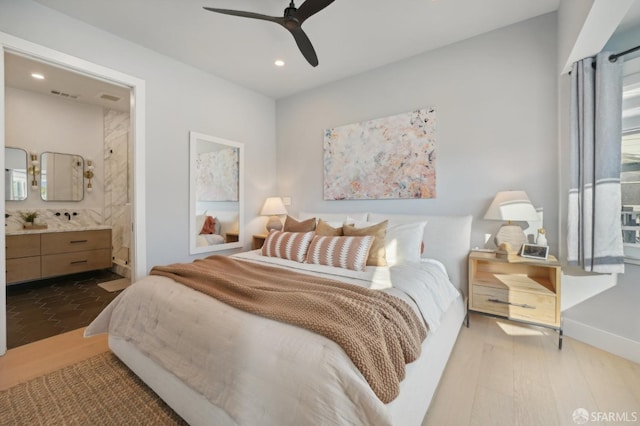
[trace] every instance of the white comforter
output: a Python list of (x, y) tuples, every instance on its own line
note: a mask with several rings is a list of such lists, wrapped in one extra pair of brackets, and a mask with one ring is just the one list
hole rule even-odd
[(218, 234), (200, 234), (202, 235), (197, 235), (196, 240), (196, 247), (204, 247), (212, 245), (224, 244), (225, 240), (223, 236)]
[[(151, 275), (138, 281), (117, 297), (92, 323), (85, 332), (87, 336), (107, 332), (135, 344), (139, 350), (174, 374), (226, 413), (230, 424), (249, 425), (320, 425), (341, 424), (385, 425), (391, 422), (386, 407), (377, 397), (342, 349), (332, 341), (301, 328), (267, 319), (243, 312), (164, 277)], [(265, 262), (311, 274), (324, 275), (359, 285), (381, 289), (404, 299), (422, 314), (432, 332), (439, 324), (440, 316), (458, 294), (438, 262), (432, 261), (381, 268), (367, 267), (367, 271), (359, 272), (263, 257), (256, 251), (235, 255), (250, 261)]]

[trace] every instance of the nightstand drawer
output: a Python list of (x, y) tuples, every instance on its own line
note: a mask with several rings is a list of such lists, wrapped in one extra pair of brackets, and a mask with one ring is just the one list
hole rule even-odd
[(261, 249), (268, 235), (269, 234), (254, 234), (252, 240), (252, 249)]
[(541, 323), (554, 326), (559, 326), (559, 322), (556, 318), (556, 299), (555, 295), (548, 295), (525, 292), (521, 292), (478, 285), (473, 286), (472, 304), (469, 309), (526, 321)]

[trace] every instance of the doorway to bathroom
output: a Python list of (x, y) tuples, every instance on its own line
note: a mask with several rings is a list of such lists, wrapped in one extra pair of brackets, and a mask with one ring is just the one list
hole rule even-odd
[[(74, 74), (100, 82), (127, 88), (126, 103), (131, 106), (131, 112), (126, 114), (114, 108), (104, 108), (103, 126), (104, 144), (96, 158), (102, 162), (102, 173), (96, 173), (94, 178), (87, 187), (96, 188), (96, 184), (103, 184), (103, 205), (99, 213), (104, 224), (113, 230), (112, 255), (115, 272), (109, 270), (97, 271), (107, 274), (118, 273), (115, 277), (124, 276), (134, 279), (144, 274), (146, 269), (144, 257), (144, 229), (135, 225), (144, 221), (135, 219), (142, 217), (144, 213), (144, 81), (25, 41), (0, 33), (0, 77), (7, 83), (8, 78), (5, 74), (5, 54), (18, 56), (56, 68), (70, 75)], [(4, 290), (0, 295), (0, 356), (6, 351), (7, 324), (6, 305), (7, 296)], [(44, 209), (67, 209), (74, 221), (81, 216), (75, 206), (48, 204)], [(58, 96), (75, 101), (73, 90), (49, 90), (48, 96)], [(6, 134), (8, 124), (0, 120), (0, 130), (5, 146), (11, 146)], [(79, 281), (99, 281), (112, 280), (113, 276), (99, 277), (79, 277)], [(14, 90), (5, 84), (2, 91), (5, 98), (8, 92)], [(1, 105), (0, 111), (5, 117), (6, 105)], [(15, 206), (5, 202), (5, 211)], [(95, 218), (95, 210), (84, 216)], [(108, 90), (102, 98), (110, 98)], [(0, 269), (6, 269), (3, 261)]]
[[(99, 80), (22, 55), (7, 51), (4, 55), (5, 147), (11, 146), (11, 153), (19, 152), (28, 153), (29, 184), (23, 198), (5, 197), (6, 236), (14, 235), (7, 247), (7, 310), (7, 347), (11, 348), (88, 325), (117, 293), (104, 287), (105, 281), (120, 283), (120, 291), (130, 282), (131, 185), (130, 88)], [(100, 257), (100, 269), (112, 264), (109, 269), (76, 274), (77, 269), (86, 270), (80, 262), (92, 263), (97, 255), (90, 251), (77, 253), (83, 260), (70, 258), (69, 262), (79, 264), (52, 274), (44, 262), (51, 256), (42, 257), (42, 279), (33, 280), (35, 273), (28, 277), (16, 270), (24, 259), (35, 259), (32, 253), (16, 254), (12, 243), (24, 237), (22, 218), (30, 212), (36, 212), (40, 231), (33, 229), (30, 233), (43, 232), (43, 238), (48, 232), (86, 230), (109, 228), (104, 246), (107, 250)], [(73, 162), (70, 179), (65, 179), (68, 160)], [(75, 233), (79, 242), (86, 234)]]

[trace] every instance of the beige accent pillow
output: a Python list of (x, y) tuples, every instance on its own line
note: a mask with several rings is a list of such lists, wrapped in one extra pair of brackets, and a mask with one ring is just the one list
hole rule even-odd
[(283, 231), (288, 232), (307, 232), (314, 231), (316, 227), (316, 222), (315, 218), (311, 218), (303, 221), (299, 221), (287, 215), (284, 225)]
[(306, 260), (307, 263), (337, 267), (359, 271), (365, 271), (369, 251), (375, 237), (371, 236), (354, 237), (336, 236), (320, 236), (316, 235), (311, 242)]
[(385, 240), (388, 221), (388, 219), (372, 226), (357, 228), (353, 225), (343, 225), (343, 234), (346, 236), (362, 236), (371, 235), (375, 237), (374, 241), (370, 249), (367, 262), (367, 265), (374, 266), (387, 266), (385, 246)]
[(329, 224), (321, 219), (319, 219), (316, 228), (316, 235), (325, 236), (343, 236), (343, 226), (338, 227), (334, 227)]

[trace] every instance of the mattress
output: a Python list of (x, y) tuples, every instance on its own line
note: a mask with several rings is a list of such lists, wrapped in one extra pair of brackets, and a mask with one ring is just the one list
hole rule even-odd
[[(430, 332), (423, 344), (420, 358), (407, 366), (407, 375), (401, 384), (400, 397), (386, 405), (376, 397), (343, 351), (334, 342), (303, 329), (247, 314), (163, 277), (152, 276), (142, 279), (120, 295), (88, 328), (87, 334), (109, 331), (110, 348), (190, 424), (380, 424), (420, 424), (443, 370), (463, 319), (464, 309), (460, 294), (450, 283), (443, 285), (442, 280), (448, 281), (441, 263), (427, 260), (416, 265), (402, 265), (391, 268), (368, 268), (364, 273), (302, 264), (291, 264), (281, 259), (265, 259), (254, 252), (236, 255), (250, 262), (269, 262), (280, 267), (291, 268), (303, 273), (328, 276), (353, 284), (377, 288), (403, 298), (429, 323)], [(429, 285), (417, 285), (420, 280), (429, 280)]]

